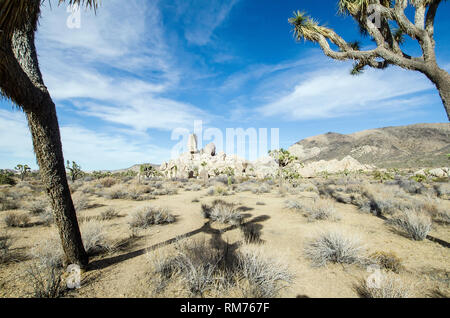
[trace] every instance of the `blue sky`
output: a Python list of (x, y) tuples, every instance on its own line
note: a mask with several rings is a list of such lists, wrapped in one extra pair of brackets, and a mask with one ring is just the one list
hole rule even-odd
[[(294, 10), (304, 10), (321, 22), (333, 28), (348, 41), (359, 39), (358, 29), (351, 19), (337, 14), (336, 0), (311, 1), (236, 0), (226, 1), (215, 0), (129, 1), (104, 0), (97, 13), (81, 10), (81, 29), (70, 29), (65, 24), (69, 14), (64, 6), (45, 4), (37, 37), (37, 48), (44, 79), (57, 106), (65, 158), (79, 163), (84, 170), (118, 169), (144, 162), (160, 163), (171, 158), (171, 150), (179, 140), (171, 140), (173, 129), (182, 128), (192, 131), (195, 120), (202, 120), (204, 128), (215, 127), (225, 132), (225, 128), (280, 128), (280, 146), (285, 148), (306, 137), (329, 132), (349, 133), (366, 129), (417, 123), (448, 122), (437, 91), (424, 75), (394, 67), (381, 71), (368, 69), (365, 74), (357, 77), (349, 76), (352, 62), (338, 62), (325, 57), (316, 44), (295, 41), (288, 20)], [(21, 162), (37, 168), (24, 113), (13, 108), (10, 102), (3, 100), (0, 104), (0, 168), (11, 168)], [(450, 40), (445, 31), (450, 29), (450, 2), (441, 4), (436, 20), (437, 57), (441, 67), (450, 70)], [(420, 48), (412, 41), (408, 41), (404, 49), (411, 54), (420, 54)], [(374, 45), (367, 38), (363, 43), (364, 49)]]

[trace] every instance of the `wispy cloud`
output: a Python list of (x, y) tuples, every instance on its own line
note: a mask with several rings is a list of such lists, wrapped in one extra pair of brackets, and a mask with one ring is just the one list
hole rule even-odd
[(180, 70), (176, 64), (175, 49), (167, 45), (163, 23), (158, 1), (143, 1), (133, 0), (124, 5), (122, 1), (112, 0), (103, 4), (97, 15), (87, 12), (82, 12), (80, 29), (70, 29), (66, 27), (67, 13), (63, 7), (44, 11), (38, 38), (38, 48), (45, 80), (53, 97), (59, 103), (70, 103), (76, 106), (76, 110), (83, 115), (95, 117), (104, 121), (134, 128), (141, 131), (152, 128), (166, 130), (176, 127), (191, 125), (194, 119), (201, 118), (207, 122), (208, 114), (196, 107), (164, 96), (171, 90), (176, 90), (179, 82)]
[(176, 0), (177, 14), (180, 18), (180, 22), (184, 25), (185, 30), (184, 34), (187, 41), (193, 44), (202, 46), (208, 44), (213, 36), (214, 32), (224, 21), (228, 16), (233, 7), (240, 1), (238, 0), (232, 0), (228, 1), (218, 0), (211, 0), (207, 1), (197, 0)]
[(431, 97), (426, 95), (414, 96), (414, 94), (434, 89), (432, 84), (420, 74), (396, 68), (391, 68), (384, 71), (369, 69), (363, 74), (359, 76), (353, 76), (349, 74), (349, 66), (345, 64), (341, 66), (332, 66), (328, 64), (317, 68), (317, 70), (309, 73), (303, 74), (302, 79), (292, 83), (291, 89), (281, 94), (274, 92), (277, 97), (263, 106), (256, 109), (260, 115), (268, 117), (276, 116), (281, 117), (285, 120), (302, 120), (348, 116), (375, 111), (400, 111), (406, 108), (423, 105)]
[[(115, 134), (94, 131), (80, 126), (72, 125), (60, 127), (63, 146), (64, 157), (70, 160), (74, 160), (84, 168), (90, 170), (94, 170), (115, 169), (119, 167), (125, 168), (137, 163), (151, 162), (154, 163), (161, 163), (164, 158), (170, 158), (170, 148), (163, 148), (151, 144), (148, 136), (142, 135), (134, 135), (132, 139), (119, 133)], [(3, 167), (7, 167), (11, 168), (20, 163), (25, 163), (37, 169), (31, 141), (31, 136), (26, 121), (25, 115), (19, 111), (9, 111), (0, 109), (0, 136), (9, 136), (9, 138), (0, 138), (0, 155)]]

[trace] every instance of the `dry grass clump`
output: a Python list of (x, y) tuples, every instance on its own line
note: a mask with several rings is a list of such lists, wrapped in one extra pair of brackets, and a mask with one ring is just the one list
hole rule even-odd
[(73, 202), (74, 206), (76, 212), (81, 212), (79, 211), (86, 210), (89, 206), (89, 199), (85, 194), (76, 192), (78, 193), (73, 194), (72, 197)]
[(105, 188), (109, 188), (116, 184), (117, 184), (118, 180), (114, 178), (110, 177), (106, 177), (99, 180), (98, 179), (98, 184)]
[(49, 207), (45, 209), (45, 211), (41, 214), (39, 216), (39, 220), (42, 225), (49, 226), (54, 222), (54, 218), (52, 210)]
[(292, 280), (292, 276), (284, 264), (266, 257), (260, 252), (253, 250), (247, 250), (231, 253), (226, 244), (218, 248), (214, 248), (204, 240), (190, 240), (183, 243), (177, 243), (172, 251), (164, 254), (152, 252), (148, 254), (153, 270), (153, 277), (156, 273), (157, 280), (155, 292), (159, 294), (170, 288), (174, 289), (178, 293), (182, 292), (191, 297), (220, 297), (233, 296), (266, 298), (278, 296), (281, 289), (285, 288)]
[(51, 267), (40, 267), (32, 263), (28, 268), (26, 272), (33, 289), (31, 296), (35, 298), (58, 298), (64, 295), (66, 288), (63, 283), (62, 275), (63, 273), (62, 269)]
[(336, 221), (341, 219), (336, 209), (333, 201), (329, 199), (316, 199), (313, 203), (305, 202), (306, 203), (301, 203), (295, 200), (285, 200), (285, 208), (295, 210), (303, 213), (307, 217), (309, 221), (326, 220), (326, 219)]
[(33, 263), (27, 268), (27, 275), (32, 286), (33, 291), (31, 296), (37, 298), (57, 298), (62, 296), (66, 289), (63, 283), (62, 275), (63, 273), (63, 259), (64, 255), (59, 237), (55, 234), (53, 234), (33, 247), (30, 252), (30, 256), (34, 259)]
[(373, 253), (369, 256), (369, 260), (373, 261), (374, 263), (378, 265), (385, 270), (394, 272), (395, 273), (399, 273), (403, 268), (402, 262), (401, 260), (395, 253), (391, 252), (378, 251), (374, 253)]
[(298, 210), (302, 210), (304, 207), (304, 205), (299, 202), (295, 200), (286, 200), (285, 203), (285, 208), (289, 209)]
[(443, 199), (449, 199), (450, 197), (450, 183), (444, 183), (436, 185), (435, 184), (434, 188), (438, 196)]
[(242, 292), (242, 296), (246, 298), (270, 298), (277, 297), (282, 289), (286, 288), (292, 281), (293, 276), (289, 271), (286, 265), (279, 261), (267, 258), (260, 250), (252, 249), (250, 250), (245, 250), (239, 253), (237, 259), (236, 272), (238, 279), (238, 284)]
[(45, 199), (41, 199), (39, 200), (33, 201), (30, 203), (28, 208), (28, 212), (33, 215), (39, 215), (45, 212), (46, 209), (48, 205), (48, 201)]
[(443, 206), (443, 202), (439, 199), (433, 198), (431, 196), (427, 196), (416, 205), (416, 208), (421, 210), (427, 213), (431, 217), (433, 221), (446, 225), (450, 225), (450, 211), (446, 210)]
[(420, 211), (413, 209), (407, 209), (409, 210), (402, 211), (399, 217), (394, 218), (389, 222), (393, 225), (405, 231), (413, 240), (420, 241), (425, 239), (431, 230), (432, 222), (430, 216)]
[(5, 232), (0, 232), (0, 264), (5, 263), (9, 261), (11, 257), (10, 248), (12, 244), (12, 241), (10, 236)]
[(11, 212), (4, 217), (4, 221), (7, 227), (17, 227), (21, 228), (28, 227), (30, 224), (30, 218), (28, 215), (22, 214), (13, 213)]
[(131, 228), (140, 228), (145, 229), (153, 225), (157, 225), (173, 223), (175, 222), (175, 216), (170, 213), (168, 209), (150, 206), (147, 206), (138, 211), (131, 215), (131, 219), (129, 223)]
[(0, 211), (15, 210), (19, 208), (18, 199), (14, 198), (14, 196), (12, 196), (10, 192), (0, 192)]
[(309, 205), (304, 208), (304, 212), (307, 217), (309, 221), (322, 220), (332, 220), (336, 221), (341, 219), (332, 200), (326, 199), (318, 199), (320, 200), (315, 200), (313, 204)]
[(185, 188), (184, 186), (185, 191), (196, 191), (194, 192), (202, 190), (202, 186), (198, 184), (195, 184), (194, 182), (194, 184), (186, 186)]
[(125, 185), (120, 184), (116, 184), (112, 186), (105, 192), (101, 195), (108, 199), (112, 200), (121, 199), (126, 199), (128, 195), (128, 193)]
[(202, 213), (204, 217), (209, 219), (214, 222), (215, 221), (224, 224), (241, 224), (243, 217), (239, 211), (233, 203), (228, 203), (222, 200), (214, 200), (211, 206), (205, 205), (207, 204), (202, 204)]
[(64, 253), (62, 249), (61, 242), (59, 238), (56, 234), (54, 234), (34, 246), (33, 247), (30, 252), (30, 256), (36, 261), (38, 266), (44, 268), (62, 268), (63, 264)]
[(413, 297), (412, 289), (409, 285), (405, 283), (396, 275), (392, 273), (380, 273), (380, 275), (376, 282), (366, 280), (360, 281), (359, 285), (355, 286), (355, 288), (360, 297), (369, 298), (408, 298)]
[(312, 262), (314, 266), (320, 267), (325, 265), (330, 262), (333, 263), (340, 263), (349, 264), (358, 263), (362, 261), (361, 253), (363, 252), (363, 247), (358, 238), (352, 236), (348, 236), (339, 231), (329, 231), (321, 234), (315, 239), (308, 243), (305, 249), (305, 254)]
[(103, 221), (111, 220), (120, 216), (118, 212), (113, 208), (109, 208), (106, 210), (101, 212), (99, 219)]
[(106, 231), (104, 225), (98, 221), (92, 220), (91, 221), (83, 222), (80, 227), (83, 242), (86, 252), (90, 255), (95, 255), (110, 251), (112, 249), (112, 245), (108, 241), (106, 238)]

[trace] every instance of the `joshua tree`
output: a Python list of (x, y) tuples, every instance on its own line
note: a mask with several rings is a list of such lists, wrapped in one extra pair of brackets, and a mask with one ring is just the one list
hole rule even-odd
[(22, 182), (27, 173), (31, 170), (29, 166), (27, 165), (18, 164), (14, 169), (18, 171), (21, 177)]
[(291, 163), (298, 159), (297, 157), (290, 154), (290, 152), (282, 148), (279, 150), (273, 150), (269, 151), (269, 155), (275, 160), (278, 165), (279, 169), (279, 191), (281, 195), (283, 192), (283, 169)]
[[(316, 21), (302, 12), (297, 11), (289, 21), (293, 26), (297, 40), (303, 39), (318, 43), (325, 54), (332, 59), (341, 60), (355, 60), (352, 74), (356, 75), (362, 72), (366, 66), (378, 69), (384, 69), (391, 65), (396, 65), (409, 70), (419, 71), (434, 83), (438, 90), (445, 108), (448, 117), (450, 121), (450, 74), (438, 66), (436, 59), (434, 33), (435, 17), (441, 0), (338, 0), (339, 13), (350, 15), (358, 24), (362, 34), (369, 36), (376, 42), (377, 48), (369, 50), (361, 50), (358, 42), (347, 42), (332, 29), (321, 25)], [(423, 56), (415, 57), (407, 55), (401, 48), (405, 35), (417, 41), (421, 48)], [(415, 10), (414, 21), (409, 20), (405, 13), (409, 3)], [(330, 42), (338, 47), (338, 52), (330, 46)]]
[(71, 181), (73, 182), (83, 175), (83, 171), (82, 171), (80, 166), (74, 161), (72, 161), (72, 165), (71, 167), (70, 162), (71, 161), (67, 160), (67, 164), (66, 169), (69, 170), (69, 176), (71, 177)]
[[(71, 264), (77, 264), (83, 267), (88, 264), (88, 257), (83, 246), (75, 211), (68, 184), (64, 163), (60, 134), (55, 105), (46, 86), (43, 81), (38, 62), (38, 57), (35, 45), (35, 33), (37, 29), (41, 5), (45, 2), (42, 0), (0, 0), (0, 87), (2, 95), (8, 98), (25, 112), (33, 140), (33, 144), (42, 179), (51, 202), (52, 208), (66, 258), (64, 263)], [(97, 0), (66, 0), (69, 4), (84, 5), (97, 8)]]

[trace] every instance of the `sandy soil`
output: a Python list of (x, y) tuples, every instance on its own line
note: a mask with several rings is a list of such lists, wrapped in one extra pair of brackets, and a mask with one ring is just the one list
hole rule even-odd
[[(357, 265), (347, 265), (333, 264), (318, 268), (314, 268), (304, 254), (305, 244), (325, 229), (337, 229), (359, 236), (364, 243), (368, 254), (378, 251), (393, 252), (400, 257), (405, 268), (399, 275), (405, 281), (411, 282), (419, 297), (433, 296), (433, 292), (438, 290), (446, 295), (450, 294), (449, 272), (450, 268), (450, 249), (430, 240), (414, 241), (395, 231), (382, 220), (370, 214), (362, 213), (354, 205), (335, 203), (342, 218), (340, 221), (322, 221), (310, 222), (298, 212), (284, 208), (286, 199), (310, 200), (310, 193), (280, 196), (275, 188), (269, 193), (259, 195), (248, 192), (243, 192), (220, 198), (228, 202), (233, 202), (245, 207), (245, 221), (256, 223), (264, 243), (258, 246), (270, 257), (274, 257), (283, 261), (295, 276), (293, 283), (281, 293), (281, 297), (295, 297), (301, 295), (311, 297), (358, 297), (354, 287), (359, 280), (367, 278), (369, 274), (365, 268)], [(166, 248), (179, 236), (194, 238), (204, 237), (212, 242), (222, 240), (232, 246), (243, 239), (240, 229), (233, 229), (219, 234), (213, 230), (228, 228), (217, 224), (206, 226), (207, 220), (201, 215), (201, 203), (209, 203), (219, 196), (207, 196), (207, 189), (195, 192), (181, 190), (175, 195), (161, 196), (149, 201), (110, 200), (94, 195), (89, 196), (92, 208), (80, 212), (78, 216), (93, 217), (110, 207), (115, 207), (122, 217), (107, 221), (102, 221), (107, 227), (108, 239), (115, 242), (128, 241), (129, 245), (121, 250), (92, 258), (89, 270), (83, 273), (82, 288), (68, 293), (66, 297), (149, 297), (150, 274), (147, 253), (156, 253)], [(0, 297), (27, 297), (31, 291), (26, 273), (27, 268), (32, 260), (28, 259), (6, 264), (0, 265)], [(131, 233), (128, 223), (130, 213), (143, 206), (148, 205), (167, 207), (176, 217), (176, 222), (172, 224), (154, 226), (148, 229), (139, 231), (138, 237), (130, 238)], [(25, 255), (35, 243), (47, 239), (55, 230), (54, 226), (49, 227), (38, 225), (25, 228), (7, 228), (8, 233), (14, 238), (12, 249)], [(448, 226), (434, 224), (431, 235), (450, 243), (450, 230)], [(197, 197), (201, 202), (191, 202)], [(446, 200), (447, 208), (450, 208), (450, 202)], [(262, 201), (266, 205), (256, 205)], [(2, 221), (0, 227), (6, 228)], [(22, 210), (17, 210), (21, 213), (27, 213)], [(35, 216), (32, 221), (37, 222)], [(0, 216), (7, 212), (3, 211)]]

